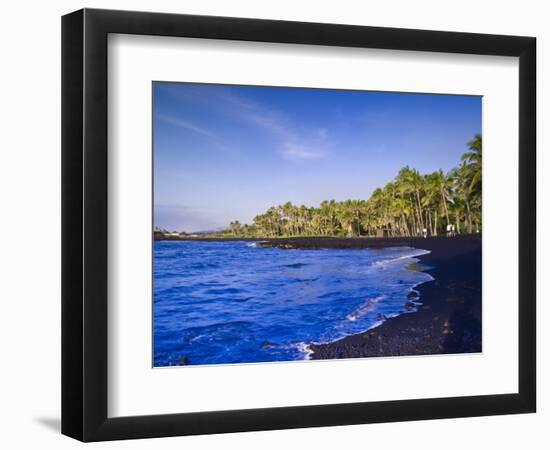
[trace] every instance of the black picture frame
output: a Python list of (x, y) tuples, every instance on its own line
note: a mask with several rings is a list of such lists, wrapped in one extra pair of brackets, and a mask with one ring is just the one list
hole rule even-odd
[[(536, 38), (528, 37), (446, 32), (234, 18), (84, 9), (62, 17), (62, 433), (83, 441), (91, 441), (341, 425), (535, 412), (536, 404), (536, 66)], [(107, 372), (107, 244), (108, 240), (107, 217), (107, 38), (109, 33), (218, 39), (402, 50), (509, 56), (519, 57), (519, 292), (519, 380), (518, 393), (461, 397), (255, 409), (109, 418), (107, 414), (108, 385)]]

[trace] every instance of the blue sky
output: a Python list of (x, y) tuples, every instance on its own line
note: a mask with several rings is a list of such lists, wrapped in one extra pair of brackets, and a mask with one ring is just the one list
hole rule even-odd
[(409, 165), (423, 173), (442, 169), (446, 172), (458, 164), (467, 142), (477, 133), (481, 133), (481, 97), (262, 87), (155, 82), (153, 86), (154, 176), (154, 224), (164, 229), (190, 232), (224, 227), (232, 220), (250, 224), (254, 216), (273, 206), (288, 202), (316, 206), (323, 200), (367, 199), (374, 189), (392, 180), (402, 166)]

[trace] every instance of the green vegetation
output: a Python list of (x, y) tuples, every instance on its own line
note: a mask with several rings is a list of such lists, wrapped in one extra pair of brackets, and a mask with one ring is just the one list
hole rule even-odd
[(452, 224), (458, 233), (472, 233), (481, 230), (481, 179), (482, 137), (478, 134), (468, 144), (468, 151), (462, 155), (461, 164), (445, 175), (442, 170), (422, 175), (416, 170), (406, 166), (401, 169), (394, 180), (375, 190), (368, 200), (324, 201), (317, 207), (298, 206), (288, 202), (283, 205), (271, 207), (266, 212), (255, 217), (253, 224), (241, 224), (237, 221), (231, 222), (228, 229), (219, 235), (239, 237), (342, 236), (409, 236), (422, 235), (425, 228), (427, 235), (435, 236), (445, 234), (447, 225)]
[(227, 228), (218, 232), (194, 234), (171, 232), (154, 228), (154, 239), (237, 238), (314, 237), (355, 237), (359, 236), (382, 237), (422, 236), (424, 228), (429, 236), (445, 235), (448, 224), (453, 225), (457, 233), (473, 233), (481, 230), (482, 150), (482, 137), (478, 133), (468, 144), (468, 151), (462, 155), (460, 164), (445, 175), (442, 170), (423, 175), (407, 166), (403, 167), (394, 179), (383, 187), (375, 189), (368, 200), (324, 201), (317, 207), (298, 206), (288, 202), (283, 205), (271, 207), (266, 212), (255, 217), (253, 224), (242, 224), (238, 221), (231, 222)]

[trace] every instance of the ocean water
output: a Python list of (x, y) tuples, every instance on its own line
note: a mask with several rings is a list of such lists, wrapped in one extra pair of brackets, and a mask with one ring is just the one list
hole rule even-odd
[(412, 312), (417, 308), (406, 309), (407, 296), (416, 285), (433, 279), (429, 274), (406, 268), (419, 259), (414, 258), (428, 252), (424, 250), (405, 247), (375, 249), (287, 250), (257, 247), (249, 242), (218, 242), (156, 241), (154, 245), (154, 303), (153, 308), (154, 350), (154, 365), (158, 367), (184, 364), (224, 364), (299, 360), (308, 358), (307, 344), (334, 341), (347, 335), (362, 332), (395, 315)]

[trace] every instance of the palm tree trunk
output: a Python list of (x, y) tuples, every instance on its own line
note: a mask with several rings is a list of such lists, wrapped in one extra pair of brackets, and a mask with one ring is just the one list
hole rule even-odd
[(404, 233), (406, 236), (410, 236), (410, 235), (407, 224), (406, 219), (403, 213), (401, 213), (401, 219), (404, 232)]
[(444, 212), (446, 217), (447, 224), (449, 224), (450, 223), (449, 218), (448, 209), (447, 207), (445, 195), (443, 190), (441, 187), (440, 192), (442, 203), (444, 208)]
[(465, 201), (467, 212), (468, 231), (468, 233), (472, 234), (473, 230), (471, 214), (470, 205), (468, 200), (467, 197)]
[(419, 190), (416, 190), (416, 196), (418, 207), (419, 214), (420, 220), (420, 227), (423, 228), (424, 228), (424, 224), (423, 217), (422, 218), (423, 213), (421, 204)]

